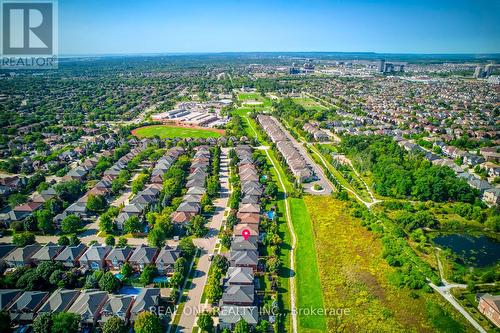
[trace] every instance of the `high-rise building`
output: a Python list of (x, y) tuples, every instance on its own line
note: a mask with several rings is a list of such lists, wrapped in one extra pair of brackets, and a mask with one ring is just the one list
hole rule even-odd
[(477, 66), (475, 69), (474, 74), (474, 78), (479, 78), (483, 76), (482, 68), (481, 66)]
[(485, 66), (484, 76), (487, 77), (488, 77), (492, 74), (494, 67), (494, 65), (493, 64), (489, 64)]
[(379, 68), (379, 72), (384, 73), (385, 71), (385, 60), (383, 59), (381, 60), (380, 61)]

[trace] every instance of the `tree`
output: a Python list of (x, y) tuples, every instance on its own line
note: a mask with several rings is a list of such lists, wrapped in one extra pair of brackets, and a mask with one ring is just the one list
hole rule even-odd
[(69, 237), (69, 245), (74, 246), (79, 245), (81, 241), (80, 240), (76, 235), (77, 234), (71, 234)]
[(153, 247), (163, 247), (165, 244), (165, 233), (155, 226), (152, 230), (149, 231), (148, 236), (148, 244)]
[(207, 300), (211, 303), (215, 303), (216, 302), (222, 297), (223, 291), (221, 286), (219, 282), (214, 280), (214, 282), (209, 282), (211, 283), (207, 284), (206, 293)]
[(0, 332), (7, 333), (9, 333), (13, 331), (11, 325), (11, 320), (10, 315), (9, 313), (5, 311), (1, 311), (0, 314)]
[(143, 226), (142, 223), (137, 216), (132, 216), (124, 222), (124, 231), (127, 233), (131, 233), (140, 232), (143, 230)]
[(175, 262), (174, 267), (174, 271), (177, 272), (182, 273), (180, 274), (185, 275), (186, 271), (187, 262), (185, 258), (183, 257), (179, 257)]
[(257, 333), (264, 333), (268, 332), (268, 331), (270, 324), (268, 321), (264, 320), (260, 320), (258, 324), (255, 329)]
[(135, 321), (134, 326), (135, 333), (162, 333), (163, 329), (159, 317), (149, 311), (145, 311), (140, 313), (137, 317)]
[(236, 323), (238, 324), (236, 324), (233, 332), (236, 333), (248, 333), (250, 332), (249, 329), (247, 322), (242, 319), (241, 320)]
[(238, 222), (237, 217), (235, 213), (234, 212), (230, 212), (227, 218), (226, 224), (231, 230)]
[(120, 288), (120, 281), (110, 272), (105, 272), (99, 281), (99, 288), (104, 291), (107, 291), (108, 293), (112, 293), (116, 291)]
[(100, 231), (102, 231), (106, 233), (111, 233), (113, 230), (114, 226), (112, 218), (110, 214), (109, 214), (106, 213), (102, 214), (99, 220), (99, 227)]
[(72, 313), (66, 312), (60, 312), (53, 315), (52, 318), (53, 323), (52, 326), (52, 333), (77, 333), (79, 329), (79, 324), (81, 320), (80, 315)]
[(43, 280), (48, 282), (51, 275), (53, 271), (62, 269), (62, 265), (60, 263), (49, 261), (43, 261), (36, 267), (36, 271), (37, 273), (41, 278)]
[(117, 316), (110, 317), (104, 324), (102, 329), (102, 333), (126, 333), (129, 331), (128, 330), (125, 323), (122, 319)]
[(108, 246), (114, 246), (115, 244), (115, 237), (112, 235), (108, 235), (105, 239), (105, 244)]
[(198, 327), (204, 332), (211, 332), (213, 329), (214, 322), (211, 316), (208, 312), (205, 311), (198, 316), (197, 323)]
[(204, 217), (200, 215), (196, 215), (192, 217), (187, 226), (187, 231), (188, 229), (189, 234), (194, 235), (198, 237), (202, 237), (207, 232), (207, 228), (205, 226), (206, 221)]
[(127, 238), (123, 237), (119, 237), (117, 245), (119, 247), (126, 247), (128, 245), (128, 241)]
[(221, 241), (220, 242), (223, 247), (227, 249), (229, 249), (231, 246), (231, 238), (228, 234), (224, 232), (221, 237)]
[(133, 269), (130, 263), (126, 262), (122, 267), (121, 269), (121, 273), (124, 277), (128, 277), (132, 275), (133, 271)]
[(67, 236), (63, 235), (58, 238), (58, 242), (57, 240), (58, 245), (67, 246), (70, 244), (69, 238)]
[(50, 232), (53, 228), (52, 217), (51, 211), (43, 209), (45, 210), (40, 210), (35, 212), (35, 218), (37, 222), (37, 226), (39, 230), (40, 230), (45, 234), (46, 232)]
[(264, 193), (265, 195), (272, 199), (276, 198), (277, 192), (278, 194), (278, 189), (277, 185), (273, 182), (269, 182), (266, 186)]
[(12, 240), (13, 244), (18, 245), (16, 246), (22, 247), (35, 243), (35, 235), (30, 232), (27, 231), (19, 233), (15, 233)]
[(172, 276), (169, 282), (172, 287), (179, 288), (181, 285), (184, 279), (184, 277), (182, 273), (177, 271), (175, 271)]
[(196, 248), (191, 238), (187, 237), (182, 239), (181, 240), (179, 243), (179, 247), (186, 257), (190, 257), (194, 255), (196, 250)]
[(147, 265), (143, 270), (143, 271), (140, 276), (140, 282), (146, 285), (152, 282), (152, 281), (154, 277), (157, 273), (157, 269), (155, 265)]
[(71, 214), (64, 218), (62, 222), (61, 223), (61, 230), (65, 233), (75, 233), (80, 229), (81, 225), (81, 219), (77, 216), (73, 214)]
[(86, 206), (87, 209), (92, 212), (96, 212), (103, 211), (106, 207), (107, 203), (106, 200), (103, 195), (94, 195), (90, 194), (88, 198)]
[(51, 333), (52, 322), (51, 313), (40, 313), (35, 319), (33, 323), (33, 329), (35, 333)]

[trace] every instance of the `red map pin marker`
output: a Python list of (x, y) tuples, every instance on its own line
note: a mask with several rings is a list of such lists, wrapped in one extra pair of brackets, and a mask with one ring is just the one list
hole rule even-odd
[(246, 239), (247, 241), (250, 235), (250, 231), (248, 229), (244, 229), (242, 232), (242, 235), (246, 242)]

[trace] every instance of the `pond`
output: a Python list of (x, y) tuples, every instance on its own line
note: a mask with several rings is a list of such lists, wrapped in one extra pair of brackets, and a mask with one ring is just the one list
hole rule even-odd
[(434, 237), (433, 242), (439, 247), (451, 249), (458, 257), (458, 262), (467, 266), (482, 267), (490, 266), (496, 264), (500, 259), (500, 242), (492, 238), (482, 235), (477, 237), (475, 236), (460, 234), (450, 234)]

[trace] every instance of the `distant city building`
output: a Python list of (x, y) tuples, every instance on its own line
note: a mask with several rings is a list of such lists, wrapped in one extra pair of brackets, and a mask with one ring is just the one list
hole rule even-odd
[(386, 62), (386, 61), (382, 59), (379, 64), (379, 69), (377, 70), (381, 73), (387, 73), (400, 72), (404, 72), (405, 65), (403, 64), (398, 64)]
[(474, 78), (479, 78), (483, 77), (483, 73), (482, 68), (481, 66), (477, 66), (475, 69), (474, 74)]

